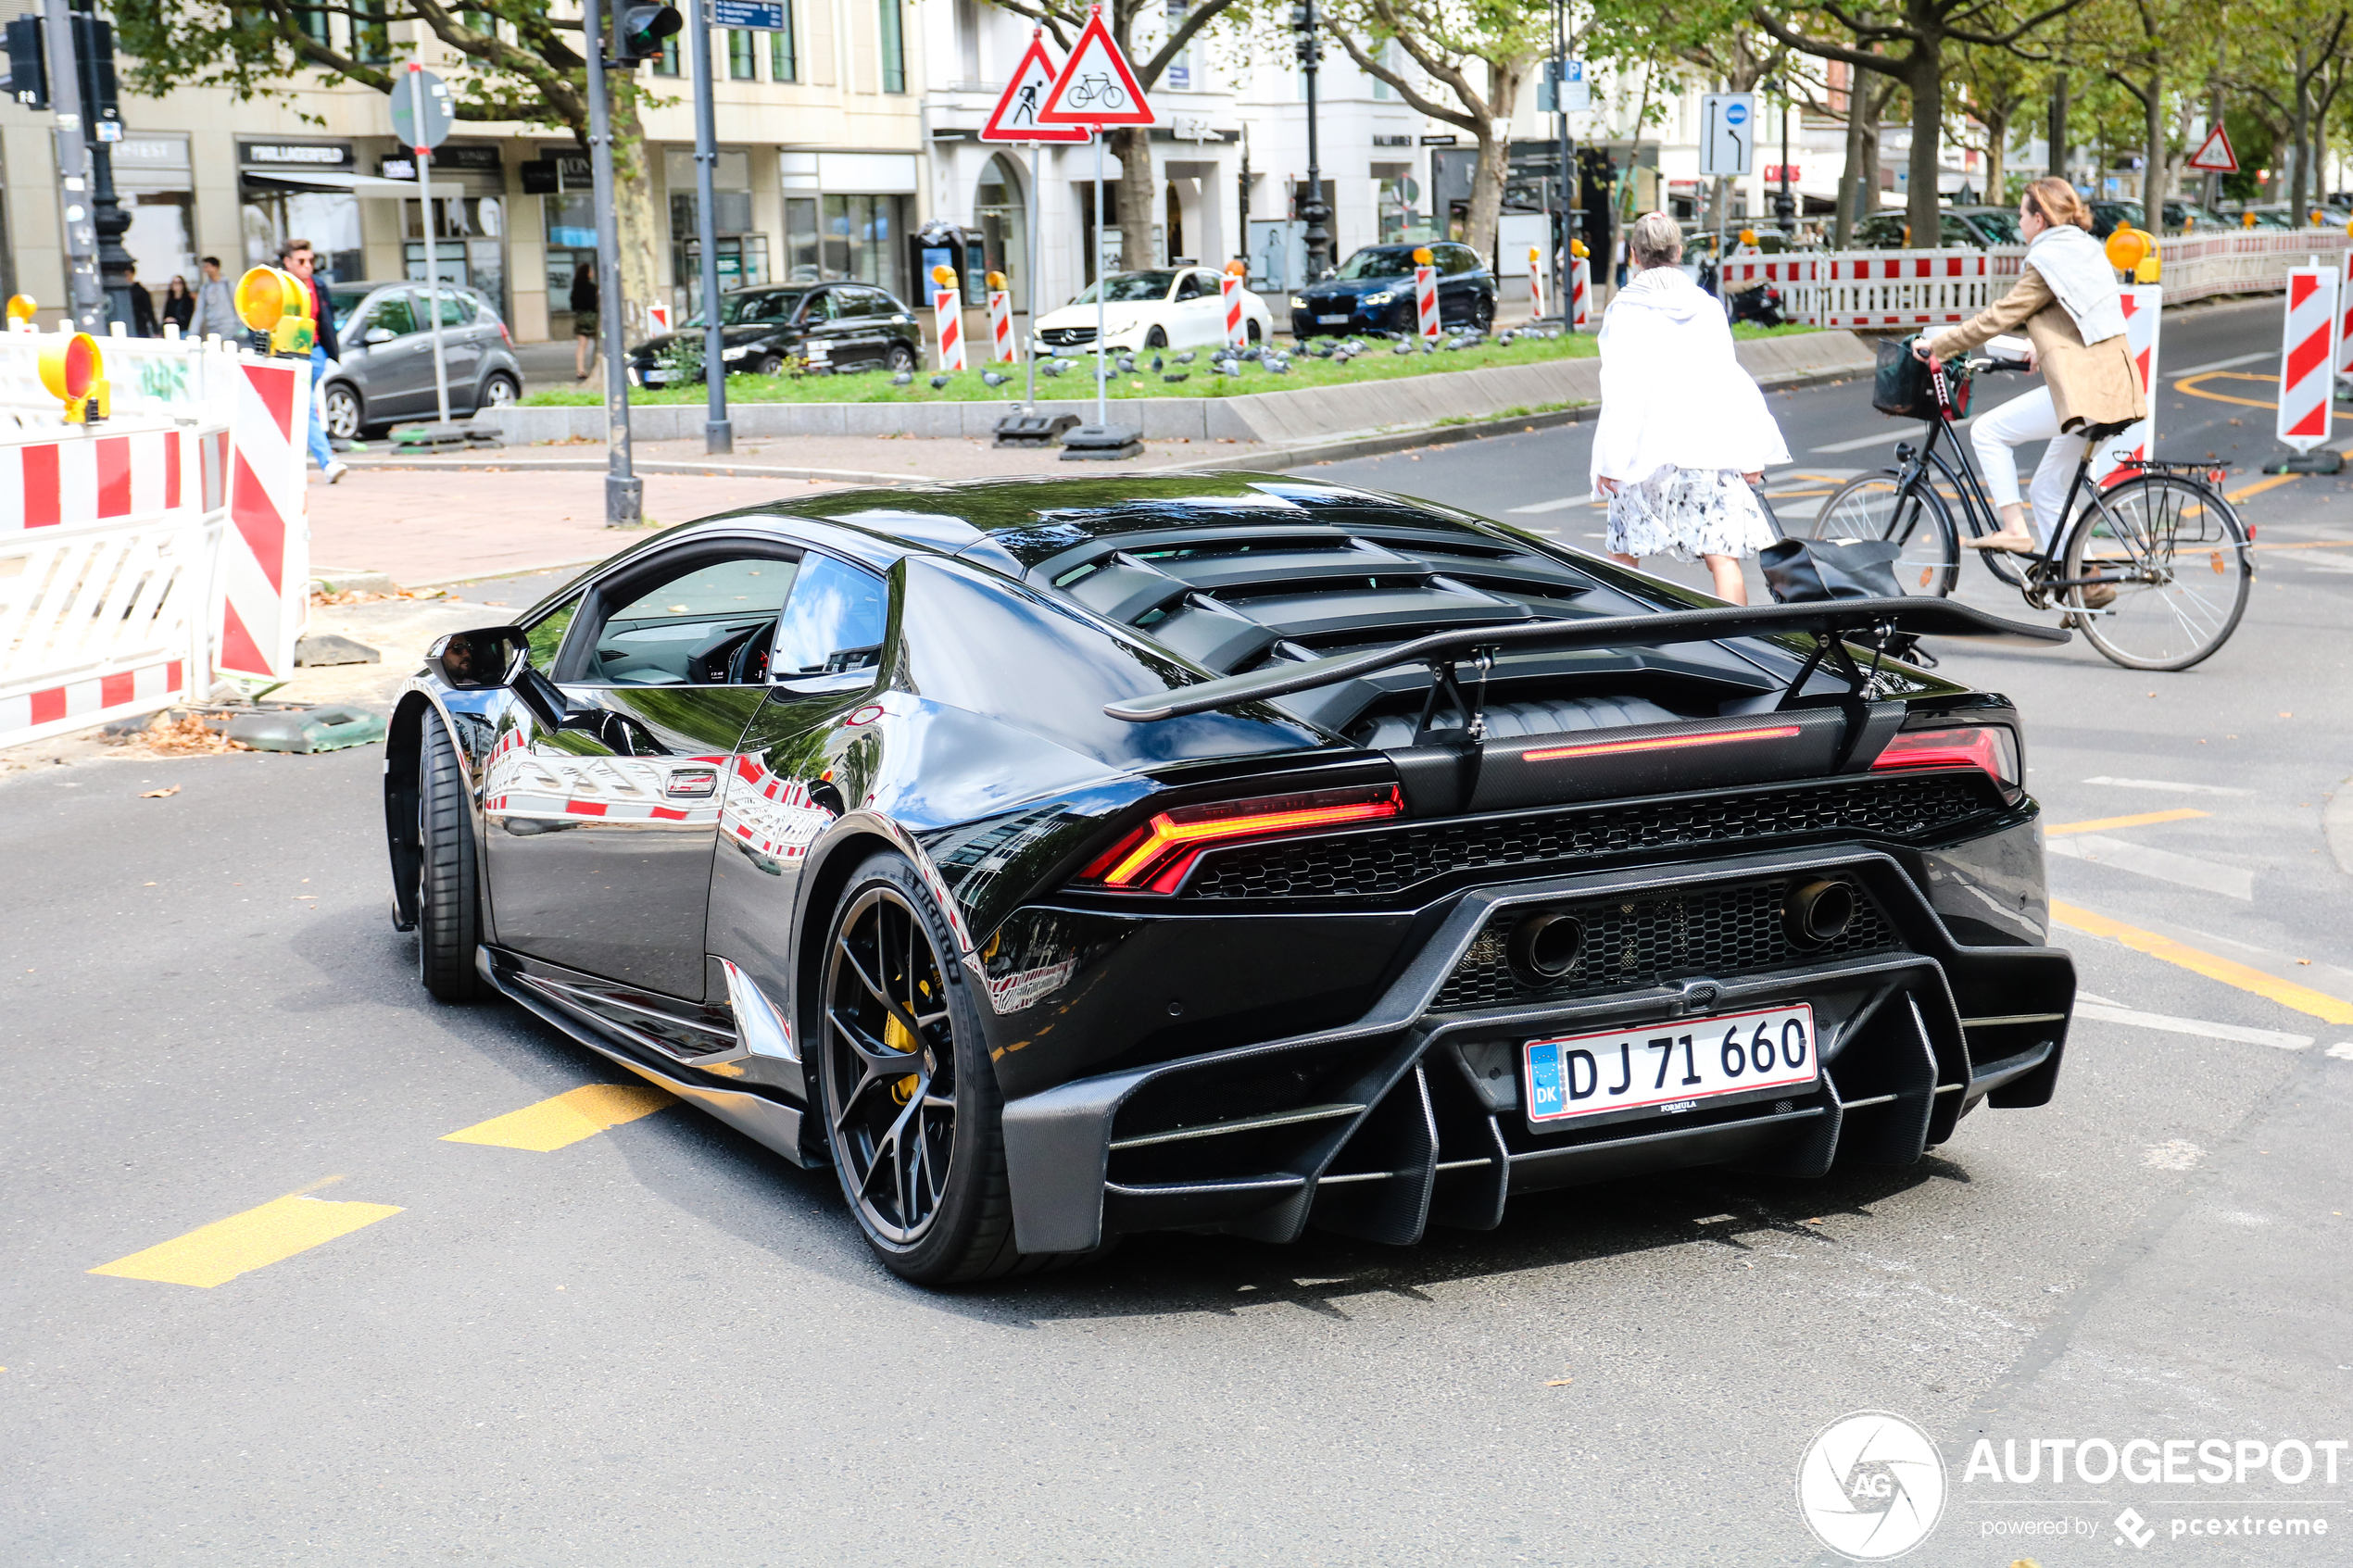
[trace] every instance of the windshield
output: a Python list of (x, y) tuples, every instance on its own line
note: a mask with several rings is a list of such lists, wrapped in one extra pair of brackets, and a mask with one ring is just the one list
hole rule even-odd
[[(788, 320), (808, 291), (803, 289), (757, 290), (722, 294), (721, 325), (726, 325)], [(705, 323), (698, 310), (682, 323), (682, 327), (702, 327)]]
[(1365, 248), (1355, 253), (1337, 270), (1336, 277), (1341, 280), (1378, 279), (1406, 274), (1414, 271), (1413, 246), (1379, 246)]
[[(1109, 275), (1105, 281), (1107, 303), (1157, 303), (1164, 300), (1176, 280), (1176, 272), (1167, 270), (1147, 270)], [(1097, 285), (1091, 284), (1072, 302), (1080, 305), (1096, 303)]]
[(1986, 234), (1991, 243), (2004, 245), (2021, 243), (2016, 212), (1999, 209), (1975, 212), (1969, 215), (1972, 222)]
[(328, 291), (330, 307), (338, 322), (352, 314), (372, 291), (366, 288), (334, 288)]

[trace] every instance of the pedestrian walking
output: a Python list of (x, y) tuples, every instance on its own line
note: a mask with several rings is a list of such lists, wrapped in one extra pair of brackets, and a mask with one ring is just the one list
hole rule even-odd
[(577, 264), (571, 285), (570, 303), (573, 317), (576, 382), (586, 382), (597, 363), (599, 320), (599, 297), (594, 261), (584, 259)]
[(192, 332), (198, 337), (217, 335), (234, 342), (241, 337), (245, 330), (235, 312), (233, 285), (222, 276), (220, 260), (216, 257), (205, 257), (201, 263), (201, 275)]
[(165, 322), (176, 325), (182, 336), (187, 335), (194, 318), (196, 301), (183, 274), (175, 274), (168, 284), (161, 314)]
[[(2023, 325), (2032, 346), (2027, 369), (2040, 368), (2046, 383), (1977, 417), (1970, 429), (1970, 440), (2002, 523), (2000, 531), (1961, 541), (1966, 547), (2032, 554), (2060, 519), (2086, 442), (2083, 426), (2132, 421), (2146, 416), (2146, 402), (2127, 345), (2120, 287), (2101, 245), (2092, 237), (2093, 214), (2068, 181), (2047, 176), (2028, 185), (2020, 207), (2020, 231), (2028, 243), (2017, 282), (2007, 294), (1967, 322), (1916, 341), (1914, 353), (1933, 366)], [(2048, 441), (2025, 498), (2021, 498), (2013, 447), (2032, 441)], [(2113, 591), (2087, 590), (2086, 603), (2106, 602)]]
[(131, 320), (125, 324), (130, 335), (137, 337), (154, 337), (159, 335), (153, 298), (149, 291), (136, 281), (136, 268), (134, 264), (125, 269), (125, 285), (131, 307)]
[(340, 358), (329, 302), (314, 278), (315, 254), (311, 242), (301, 238), (287, 241), (280, 252), (280, 266), (302, 282), (310, 298), (317, 336), (311, 353), (313, 385), (308, 443), (309, 452), (331, 485), (346, 474), (348, 466), (336, 459), (327, 438), (318, 390), (323, 380), (328, 361)]
[(1680, 270), (1681, 234), (1671, 216), (1655, 211), (1635, 221), (1626, 240), (1632, 276), (1608, 305), (1600, 332), (1602, 408), (1592, 444), (1592, 488), (1609, 502), (1605, 548), (1615, 560), (1632, 567), (1649, 554), (1705, 561), (1718, 596), (1737, 605), (1748, 602), (1740, 560), (1780, 537), (1754, 487), (1766, 467), (1790, 460), (1785, 444), (1755, 383), (1738, 361), (1722, 306)]

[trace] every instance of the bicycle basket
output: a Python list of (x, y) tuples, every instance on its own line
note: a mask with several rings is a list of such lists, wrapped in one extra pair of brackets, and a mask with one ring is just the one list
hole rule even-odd
[(1878, 344), (1872, 405), (1877, 411), (1894, 417), (1927, 419), (1935, 415), (1936, 405), (1928, 367), (1913, 356), (1914, 335), (1894, 340), (1882, 340)]

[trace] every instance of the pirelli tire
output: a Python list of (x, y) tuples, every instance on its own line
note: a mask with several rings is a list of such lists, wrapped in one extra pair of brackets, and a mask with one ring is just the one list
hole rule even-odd
[(417, 762), (418, 868), (415, 903), (420, 981), (434, 997), (447, 1002), (471, 1001), (482, 993), (475, 958), (480, 939), (480, 870), (465, 775), (454, 744), (438, 714), (428, 712), (422, 717)]

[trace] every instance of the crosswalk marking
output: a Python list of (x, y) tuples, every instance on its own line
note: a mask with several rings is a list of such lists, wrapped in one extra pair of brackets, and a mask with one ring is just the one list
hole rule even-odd
[(2225, 865), (2102, 834), (2082, 834), (2051, 842), (2045, 847), (2050, 853), (2109, 866), (2178, 884), (2252, 901), (2252, 872), (2245, 868)]
[(2253, 797), (2255, 790), (2192, 783), (2104, 776), (2095, 776), (2083, 780), (2085, 784), (2146, 790), (2235, 797)]
[(1579, 495), (1509, 508), (1506, 515), (1543, 514), (1594, 501), (1596, 497), (1591, 490)]
[(2048, 825), (2045, 830), (2047, 838), (2208, 817), (2211, 813), (2195, 809), (2178, 808), (2153, 812), (2097, 819), (2076, 822)]
[(559, 1149), (610, 1128), (642, 1118), (674, 1103), (673, 1097), (649, 1084), (591, 1084), (445, 1135), (441, 1140), (545, 1152)]
[(87, 1272), (94, 1274), (213, 1288), (241, 1275), (316, 1247), (403, 1211), (397, 1207), (363, 1202), (328, 1201), (296, 1193), (209, 1224), (166, 1242)]

